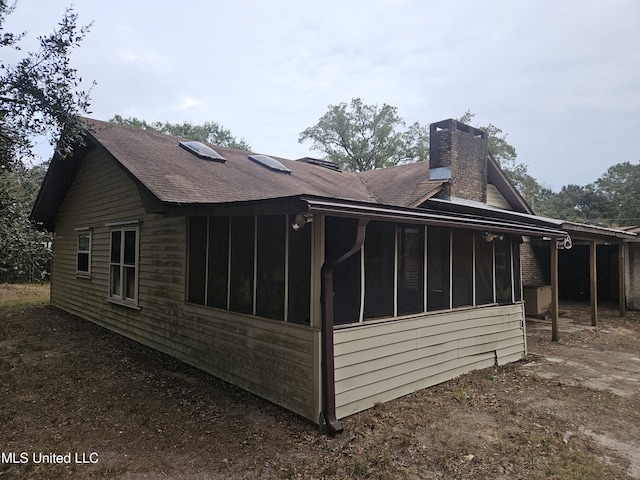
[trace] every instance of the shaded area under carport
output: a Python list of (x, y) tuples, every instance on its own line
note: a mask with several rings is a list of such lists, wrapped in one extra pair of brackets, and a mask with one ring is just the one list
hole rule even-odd
[[(530, 252), (541, 269), (540, 275), (547, 287), (542, 287), (540, 294), (548, 296), (545, 300), (550, 307), (552, 324), (552, 340), (558, 341), (558, 329), (559, 301), (590, 301), (591, 325), (597, 325), (598, 315), (598, 302), (614, 302), (618, 304), (620, 316), (624, 316), (626, 308), (625, 289), (626, 245), (637, 240), (637, 235), (631, 232), (603, 227), (559, 221), (559, 227), (570, 235), (571, 242), (562, 242), (548, 240), (531, 244)], [(525, 299), (527, 294), (525, 287)]]

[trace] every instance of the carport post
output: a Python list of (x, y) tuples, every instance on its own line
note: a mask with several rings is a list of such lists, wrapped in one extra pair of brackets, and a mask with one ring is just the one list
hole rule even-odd
[(592, 326), (597, 326), (598, 307), (597, 304), (597, 257), (596, 252), (597, 252), (595, 240), (590, 242), (590, 288), (591, 310), (591, 322)]
[(625, 316), (625, 312), (626, 306), (625, 302), (626, 298), (625, 285), (625, 245), (622, 241), (618, 246), (618, 258), (619, 292), (619, 299), (620, 317)]
[(556, 241), (553, 238), (550, 243), (551, 253), (551, 294), (552, 298), (551, 299), (552, 341), (558, 341), (558, 322), (559, 314), (558, 291), (558, 250)]

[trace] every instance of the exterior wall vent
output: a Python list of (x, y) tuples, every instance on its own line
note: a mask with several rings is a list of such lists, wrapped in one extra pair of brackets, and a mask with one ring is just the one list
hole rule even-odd
[(290, 174), (293, 172), (281, 163), (281, 162), (266, 155), (249, 155), (248, 158), (253, 161), (271, 170), (284, 173)]
[(298, 161), (310, 164), (315, 165), (335, 171), (340, 172), (340, 166), (336, 163), (331, 161), (319, 159), (308, 157), (304, 157), (297, 160)]
[(185, 142), (179, 142), (179, 146), (183, 148), (198, 157), (206, 160), (210, 160), (224, 163), (227, 160), (219, 154), (212, 148), (200, 142), (196, 141), (187, 141)]

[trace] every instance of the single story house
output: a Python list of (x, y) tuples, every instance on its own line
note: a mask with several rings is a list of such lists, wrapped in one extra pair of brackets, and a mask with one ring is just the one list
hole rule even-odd
[(87, 118), (86, 142), (65, 159), (54, 157), (33, 209), (32, 219), (55, 234), (51, 279), (51, 304), (166, 353), (292, 411), (337, 433), (342, 430), (340, 419), (374, 405), (450, 379), (469, 371), (520, 360), (526, 353), (525, 319), (519, 250), (523, 237), (564, 240), (568, 235), (554, 223), (535, 216), (490, 155), (484, 132), (450, 119), (431, 125), (431, 160), (360, 173), (341, 171), (334, 163), (306, 158), (295, 161), (200, 143)]

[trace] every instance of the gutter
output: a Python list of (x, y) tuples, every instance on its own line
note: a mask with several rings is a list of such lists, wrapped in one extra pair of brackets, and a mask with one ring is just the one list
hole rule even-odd
[[(480, 209), (444, 201), (439, 201), (438, 205), (450, 208), (464, 209), (465, 213), (431, 209), (413, 208), (320, 198), (303, 197), (308, 206), (307, 211), (314, 214), (358, 218), (363, 217), (375, 220), (390, 221), (421, 224), (525, 235), (563, 239), (567, 237), (567, 232), (563, 231), (560, 225), (554, 224), (539, 217), (507, 211)], [(489, 212), (495, 216), (488, 216)], [(430, 199), (429, 202), (438, 200)]]
[(333, 332), (334, 328), (333, 278), (333, 271), (335, 267), (361, 249), (364, 242), (368, 219), (359, 218), (353, 245), (345, 252), (325, 261), (321, 269), (321, 295), (322, 317), (322, 332), (321, 336), (322, 350), (322, 402), (324, 419), (329, 432), (333, 436), (344, 431), (341, 423), (336, 417), (335, 392), (334, 340)]

